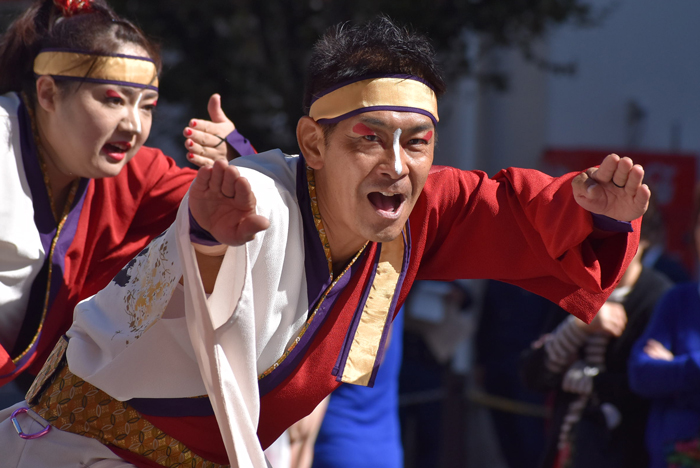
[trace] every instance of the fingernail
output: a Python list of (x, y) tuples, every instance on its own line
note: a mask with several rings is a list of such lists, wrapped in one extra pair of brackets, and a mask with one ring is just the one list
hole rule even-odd
[(188, 140), (187, 144), (190, 148), (191, 147), (194, 145), (194, 142), (191, 140)]
[(192, 121), (190, 125), (192, 127), (196, 127), (196, 121)]
[(192, 130), (188, 128), (185, 130), (185, 134), (188, 136), (192, 135)]
[(194, 157), (195, 156), (191, 153), (188, 153), (187, 156), (188, 159), (193, 159)]
[(599, 184), (592, 184), (588, 186), (587, 191), (589, 193)]

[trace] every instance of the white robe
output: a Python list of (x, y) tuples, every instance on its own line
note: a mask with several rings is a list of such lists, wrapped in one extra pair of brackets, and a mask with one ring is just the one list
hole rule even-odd
[[(265, 467), (266, 462), (256, 434), (259, 415), (258, 375), (274, 364), (295, 338), (307, 319), (308, 303), (304, 270), (304, 248), (302, 222), (296, 196), (296, 157), (287, 157), (277, 150), (234, 161), (251, 184), (257, 200), (257, 213), (270, 219), (270, 228), (245, 245), (227, 250), (212, 294), (206, 298), (189, 234), (188, 197), (184, 198), (175, 224), (162, 236), (152, 242), (147, 253), (136, 257), (117, 278), (124, 286), (114, 281), (96, 295), (76, 306), (74, 325), (69, 329), (68, 364), (72, 372), (119, 400), (134, 398), (170, 398), (209, 395), (232, 466)], [(177, 291), (180, 277), (184, 278), (184, 317), (181, 311), (182, 293)]]
[(34, 210), (30, 188), (26, 176), (21, 149), (19, 125), (17, 111), (20, 101), (15, 92), (0, 96), (0, 201), (0, 269), (0, 344), (8, 350), (12, 349), (15, 343), (24, 319), (32, 285), (44, 262), (46, 256), (34, 218)]

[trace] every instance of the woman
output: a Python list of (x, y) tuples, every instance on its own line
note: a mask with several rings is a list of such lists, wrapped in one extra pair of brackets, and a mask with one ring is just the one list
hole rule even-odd
[[(630, 385), (633, 391), (651, 400), (651, 408), (646, 430), (646, 443), (651, 459), (650, 468), (681, 468), (700, 467), (700, 294), (697, 282), (688, 282), (674, 287), (660, 301), (644, 333), (637, 341), (631, 353), (629, 364)], [(700, 247), (700, 208), (696, 208), (694, 236), (696, 248)]]
[[(173, 222), (179, 204), (196, 172), (190, 169), (181, 169), (158, 150), (142, 146), (150, 132), (153, 110), (158, 100), (158, 73), (161, 65), (157, 50), (136, 26), (120, 18), (101, 0), (39, 0), (11, 25), (0, 44), (0, 193), (4, 201), (0, 206), (0, 386), (11, 381), (23, 372), (37, 373), (57, 340), (72, 323), (72, 312), (77, 302), (101, 290), (126, 262)], [(224, 140), (215, 134), (230, 134), (234, 125), (221, 114), (217, 95), (209, 102), (218, 123), (193, 120), (185, 131), (190, 160), (200, 165), (224, 154), (226, 145), (210, 149)], [(234, 131), (231, 135), (238, 143), (237, 150), (246, 154), (253, 149)]]

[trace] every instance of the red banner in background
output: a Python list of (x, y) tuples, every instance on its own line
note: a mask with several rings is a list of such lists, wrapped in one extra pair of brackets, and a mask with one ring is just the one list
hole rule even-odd
[(652, 190), (652, 194), (664, 218), (666, 229), (666, 251), (684, 263), (690, 272), (695, 272), (696, 256), (694, 252), (692, 231), (693, 227), (694, 187), (695, 189), (697, 158), (692, 154), (597, 150), (591, 149), (566, 149), (555, 148), (545, 151), (542, 160), (542, 171), (554, 176), (576, 171), (581, 171), (601, 163), (605, 156), (613, 152), (622, 156), (629, 156), (635, 163), (643, 165), (645, 172), (645, 181)]

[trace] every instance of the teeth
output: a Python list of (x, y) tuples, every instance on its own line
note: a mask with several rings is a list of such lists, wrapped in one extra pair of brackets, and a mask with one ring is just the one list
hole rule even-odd
[(396, 195), (396, 194), (388, 192), (379, 192), (384, 196), (391, 197), (395, 195)]

